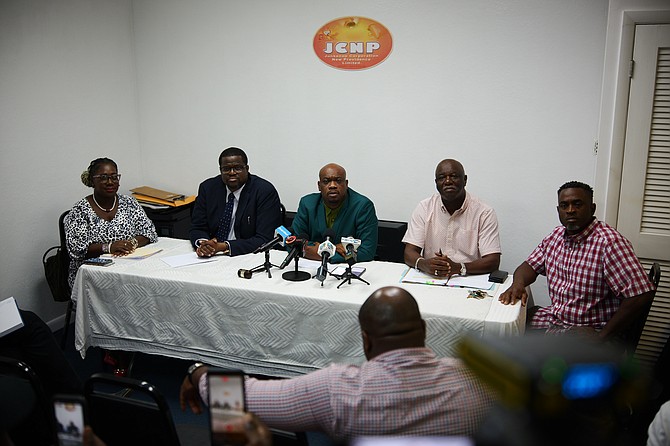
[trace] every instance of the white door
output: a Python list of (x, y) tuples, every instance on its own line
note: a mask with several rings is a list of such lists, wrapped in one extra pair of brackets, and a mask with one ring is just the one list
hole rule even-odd
[(636, 25), (630, 92), (617, 229), (631, 241), (640, 260), (647, 268), (654, 262), (658, 262), (662, 268), (661, 282), (637, 352), (638, 358), (647, 363), (654, 363), (670, 332), (670, 25)]

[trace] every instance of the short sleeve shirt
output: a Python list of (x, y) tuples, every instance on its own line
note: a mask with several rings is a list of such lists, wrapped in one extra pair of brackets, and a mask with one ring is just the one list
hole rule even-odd
[(466, 197), (462, 207), (450, 215), (442, 201), (439, 192), (423, 200), (416, 207), (409, 222), (407, 231), (402, 241), (422, 248), (424, 257), (432, 257), (440, 251), (456, 262), (463, 263), (475, 261), (488, 254), (501, 253), (497, 218), (494, 210), (470, 193), (466, 192)]
[(526, 260), (536, 273), (546, 275), (551, 302), (551, 306), (538, 310), (531, 322), (531, 328), (541, 328), (579, 326), (590, 326), (601, 329), (618, 310), (622, 299), (629, 298), (651, 291), (654, 287), (636, 256), (629, 241), (609, 225), (595, 219), (579, 234), (567, 235), (563, 226), (556, 227), (533, 251)]

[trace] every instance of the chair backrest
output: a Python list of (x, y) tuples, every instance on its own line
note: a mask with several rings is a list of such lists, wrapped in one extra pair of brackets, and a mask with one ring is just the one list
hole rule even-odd
[(0, 356), (0, 416), (15, 444), (56, 444), (54, 425), (53, 411), (50, 400), (47, 396), (38, 377), (29, 365), (16, 359)]
[[(642, 333), (653, 302), (652, 298), (639, 315), (635, 320), (622, 335), (623, 340), (627, 347), (632, 353), (636, 348)], [(656, 290), (660, 281), (661, 271), (659, 263), (654, 263), (650, 268), (648, 275), (650, 280), (654, 285)]]
[(58, 302), (67, 302), (71, 300), (71, 288), (68, 280), (69, 268), (71, 260), (68, 253), (66, 243), (64, 223), (64, 219), (70, 211), (68, 210), (61, 214), (58, 221), (60, 241), (60, 245), (49, 248), (44, 254), (42, 258), (46, 279), (52, 294), (53, 299)]
[(288, 228), (291, 225), (286, 225), (286, 210), (285, 206), (281, 203), (280, 204), (281, 222), (281, 224)]
[(655, 288), (658, 289), (658, 288), (660, 281), (661, 275), (661, 271), (660, 264), (656, 262), (652, 264), (652, 265), (649, 272), (649, 278), (652, 282), (653, 283)]
[(96, 435), (109, 445), (147, 445), (180, 446), (179, 440), (168, 404), (165, 399), (156, 387), (146, 382), (135, 379), (99, 373), (91, 376), (85, 383), (85, 394), (89, 408), (89, 418)]
[(65, 210), (60, 216), (58, 220), (59, 235), (60, 241), (60, 247), (61, 261), (63, 262), (65, 274), (66, 280), (69, 272), (70, 257), (68, 253), (67, 246), (64, 222), (65, 217), (69, 214), (70, 210)]

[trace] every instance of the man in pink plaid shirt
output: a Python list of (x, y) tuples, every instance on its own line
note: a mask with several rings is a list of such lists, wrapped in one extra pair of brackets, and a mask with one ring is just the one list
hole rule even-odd
[(636, 256), (629, 241), (614, 229), (594, 216), (596, 207), (593, 201), (593, 190), (588, 184), (572, 181), (559, 187), (557, 209), (561, 226), (556, 227), (515, 271), (512, 286), (500, 296), (500, 301), (505, 304), (513, 303), (520, 299), (525, 306), (528, 297), (525, 288), (534, 282), (539, 274), (546, 274), (551, 302), (550, 307), (534, 307), (529, 310), (528, 327), (532, 329), (543, 329), (550, 333), (573, 331), (606, 339), (626, 329), (650, 302), (654, 295), (654, 287)]
[[(358, 437), (376, 435), (423, 436), (473, 435), (493, 404), (493, 396), (457, 358), (437, 358), (434, 352), (425, 346), (426, 325), (420, 314), (416, 301), (406, 290), (396, 287), (385, 287), (374, 292), (360, 308), (359, 317), (364, 351), (367, 361), (361, 365), (333, 364), (323, 369), (295, 378), (280, 380), (261, 380), (246, 378), (245, 385), (247, 410), (254, 413), (269, 427), (290, 431), (321, 431), (340, 442)], [(188, 405), (195, 414), (202, 412), (201, 401), (207, 401), (206, 366), (191, 367), (181, 387), (180, 400), (182, 411)]]

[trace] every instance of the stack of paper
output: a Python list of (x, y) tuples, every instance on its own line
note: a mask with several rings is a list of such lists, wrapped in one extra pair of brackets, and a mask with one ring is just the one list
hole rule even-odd
[(195, 200), (196, 196), (186, 196), (182, 194), (178, 194), (161, 190), (146, 186), (142, 186), (130, 190), (136, 199), (141, 203), (146, 203), (152, 205), (159, 205), (173, 207), (183, 206), (192, 202)]
[[(134, 259), (138, 260), (146, 258), (151, 256), (162, 251), (162, 249), (151, 245), (146, 245), (136, 249), (131, 253), (125, 256), (121, 256), (121, 258), (128, 259)], [(112, 258), (116, 256), (110, 254), (103, 254), (99, 257), (108, 258)]]
[(457, 275), (453, 276), (450, 278), (439, 278), (432, 276), (426, 274), (413, 268), (408, 268), (408, 269), (403, 276), (401, 281), (405, 283), (410, 283), (459, 287), (489, 290), (496, 284), (488, 281), (488, 274), (463, 276)]
[(10, 333), (20, 328), (24, 325), (14, 298), (10, 297), (0, 302), (0, 337)]

